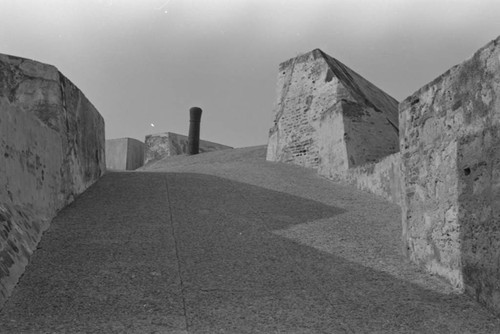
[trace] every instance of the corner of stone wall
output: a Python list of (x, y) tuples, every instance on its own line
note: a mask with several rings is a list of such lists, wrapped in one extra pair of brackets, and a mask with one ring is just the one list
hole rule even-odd
[(401, 153), (403, 198), (402, 202), (403, 236), (407, 255), (414, 262), (428, 271), (443, 277), (459, 289), (464, 291), (494, 312), (500, 315), (500, 229), (497, 222), (500, 212), (500, 159), (499, 154), (500, 140), (498, 134), (500, 123), (500, 37), (475, 52), (471, 58), (452, 68), (420, 89), (400, 104)]
[(4, 83), (0, 88), (0, 149), (3, 153), (0, 162), (0, 308), (5, 302), (24, 270), (43, 233), (56, 213), (101, 176), (105, 172), (104, 123), (103, 118), (78, 89), (53, 66), (14, 56), (0, 55), (0, 82)]

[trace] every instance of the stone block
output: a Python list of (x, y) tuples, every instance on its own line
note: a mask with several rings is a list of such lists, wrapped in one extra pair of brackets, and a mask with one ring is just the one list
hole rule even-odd
[(377, 161), (399, 150), (397, 101), (337, 60), (317, 49), (280, 64), (279, 68), (277, 88), (277, 99), (274, 111), (274, 126), (270, 129), (267, 156), (267, 160), (274, 161), (289, 162), (308, 167), (316, 168), (320, 174), (332, 178), (354, 167)]
[[(161, 133), (148, 135), (145, 139), (146, 150), (145, 157), (145, 164), (149, 162), (156, 161), (168, 156), (186, 154), (188, 153), (188, 137), (186, 136), (170, 132)], [(201, 153), (214, 151), (228, 149), (232, 149), (233, 147), (228, 146), (204, 140), (200, 140), (199, 145), (199, 152)]]
[(106, 168), (116, 170), (134, 170), (144, 165), (145, 144), (138, 140), (130, 138), (120, 138), (118, 139), (112, 139), (106, 140)]
[(105, 172), (104, 131), (104, 120), (82, 92), (53, 66), (13, 56), (0, 55), (0, 256), (0, 307), (8, 297), (37, 245), (43, 232), (57, 212), (98, 179)]
[(400, 104), (400, 132), (403, 196), (402, 200), (404, 248), (410, 259), (430, 271), (445, 278), (455, 286), (477, 299), (500, 315), (500, 165), (500, 37), (476, 52), (471, 58), (456, 66), (423, 87)]

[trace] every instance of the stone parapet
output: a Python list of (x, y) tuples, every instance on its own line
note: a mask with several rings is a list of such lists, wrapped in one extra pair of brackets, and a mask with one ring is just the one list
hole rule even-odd
[(98, 112), (79, 89), (53, 66), (13, 56), (0, 55), (0, 254), (0, 306), (6, 301), (44, 232), (57, 212), (98, 179), (105, 172), (104, 129), (104, 120)]
[(349, 169), (345, 171), (335, 174), (321, 175), (333, 180), (338, 181), (345, 182), (352, 185), (361, 190), (369, 192), (378, 195), (391, 202), (400, 205), (401, 199), (401, 161), (399, 152), (388, 156), (376, 162), (369, 163)]
[(400, 103), (400, 145), (402, 164), (402, 180), (403, 190), (402, 207), (404, 248), (411, 260), (432, 272), (445, 278), (455, 286), (477, 299), (500, 315), (500, 136), (500, 37), (476, 52), (471, 58), (449, 70)]
[[(145, 159), (145, 163), (156, 161), (168, 156), (186, 154), (188, 153), (188, 137), (186, 136), (170, 132), (154, 134), (146, 136), (145, 141), (146, 148)], [(214, 151), (228, 149), (232, 149), (233, 147), (228, 146), (204, 140), (199, 140), (199, 152), (201, 153)]]
[(117, 139), (112, 139), (106, 140), (106, 168), (110, 170), (134, 170), (144, 165), (145, 145), (143, 142), (132, 138), (121, 138)]

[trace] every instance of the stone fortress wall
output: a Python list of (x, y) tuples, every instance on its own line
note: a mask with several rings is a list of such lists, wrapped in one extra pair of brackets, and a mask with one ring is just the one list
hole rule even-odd
[[(401, 205), (404, 250), (412, 261), (428, 271), (444, 278), (500, 316), (500, 56), (500, 36), (475, 53), (473, 57), (454, 67), (422, 88), (399, 104), (399, 121), (395, 123), (392, 99), (371, 86), (367, 95), (364, 83), (353, 71), (317, 50), (283, 63), (279, 66), (277, 101), (275, 109), (275, 124), (270, 130), (267, 160), (290, 162), (317, 169), (319, 174), (329, 178), (348, 182)], [(394, 142), (394, 131), (399, 128), (399, 138)], [(387, 103), (373, 103), (373, 96)]]
[(336, 176), (330, 177), (331, 179), (348, 183), (360, 189), (380, 196), (391, 202), (401, 205), (401, 157), (399, 152), (387, 156), (377, 161), (354, 167)]
[[(274, 125), (270, 130), (267, 154), (267, 160), (274, 161), (289, 162), (317, 169), (320, 175), (336, 180), (343, 180), (396, 202), (400, 199), (399, 188), (391, 181), (399, 168), (399, 157), (398, 153), (389, 161), (386, 157), (399, 151), (398, 118), (398, 102), (340, 62), (317, 49), (282, 63), (279, 67)], [(377, 164), (382, 158), (384, 162)]]
[(74, 198), (97, 180), (105, 172), (104, 119), (78, 88), (59, 72), (55, 67), (34, 61), (7, 55), (0, 55), (0, 254), (0, 308), (6, 300), (25, 268), (31, 255), (36, 248), (43, 231), (47, 229), (51, 220), (59, 210), (71, 202)]
[(400, 105), (402, 176), (403, 195), (402, 199), (403, 239), (409, 258), (429, 271), (444, 277), (453, 284), (500, 314), (500, 65), (500, 36), (476, 52), (471, 58), (447, 71), (403, 101)]
[[(332, 179), (348, 182), (401, 205), (404, 249), (410, 259), (427, 270), (444, 278), (500, 315), (500, 48), (500, 37), (474, 53), (473, 57), (454, 67), (397, 105), (395, 100), (343, 64), (318, 49), (280, 64), (274, 126), (270, 131), (267, 159), (294, 163), (317, 169), (319, 174)], [(104, 121), (98, 112), (79, 90), (53, 66), (17, 57), (0, 55), (0, 217), (0, 307), (6, 299), (23, 271), (43, 232), (57, 212), (98, 179), (105, 171)], [(146, 162), (186, 151), (188, 137), (170, 133), (146, 136)], [(231, 148), (224, 145), (200, 141), (200, 152)]]
[[(144, 164), (151, 162), (156, 161), (168, 156), (186, 154), (188, 146), (188, 137), (186, 136), (170, 132), (161, 133), (148, 135), (145, 139), (146, 151)], [(200, 140), (199, 145), (199, 152), (201, 153), (227, 149), (232, 149), (233, 147), (228, 146), (204, 140)]]
[[(129, 138), (110, 139), (106, 140), (106, 168), (110, 170), (134, 170), (148, 163), (162, 159), (169, 156), (187, 154), (188, 142), (188, 137), (186, 136), (170, 132), (154, 134), (145, 136), (145, 143), (135, 139)], [(233, 147), (228, 146), (204, 140), (200, 140), (199, 147), (199, 152), (201, 153), (227, 149), (232, 149)]]
[(144, 165), (145, 148), (145, 144), (138, 140), (131, 138), (119, 138), (117, 139), (109, 139), (105, 141), (106, 157), (106, 168), (112, 170), (134, 170)]

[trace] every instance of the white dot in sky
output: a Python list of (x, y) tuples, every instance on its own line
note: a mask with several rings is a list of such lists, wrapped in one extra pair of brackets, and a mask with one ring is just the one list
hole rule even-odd
[(150, 124), (152, 128), (153, 127), (156, 126), (152, 123)]

